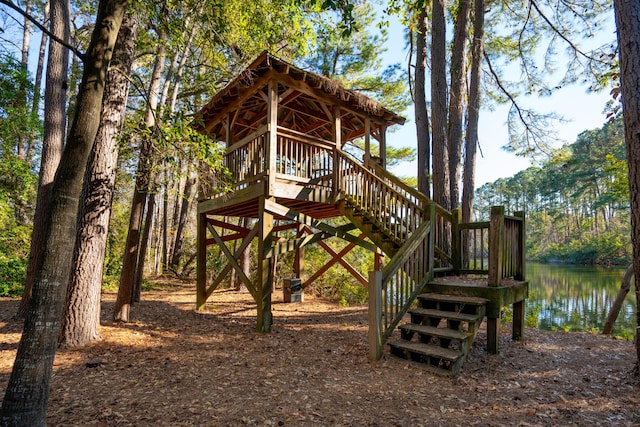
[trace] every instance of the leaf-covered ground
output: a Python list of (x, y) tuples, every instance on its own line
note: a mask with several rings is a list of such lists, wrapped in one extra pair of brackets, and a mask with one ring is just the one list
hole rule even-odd
[[(640, 425), (640, 382), (631, 374), (635, 358), (633, 343), (591, 334), (527, 330), (525, 341), (512, 342), (505, 331), (501, 355), (486, 354), (486, 338), (481, 331), (459, 377), (452, 379), (431, 374), (419, 366), (385, 354), (379, 362), (367, 361), (367, 316), (365, 307), (343, 307), (306, 295), (303, 304), (283, 304), (281, 292), (274, 295), (274, 332), (265, 335), (255, 332), (255, 306), (249, 294), (232, 291), (218, 291), (210, 298), (207, 312), (194, 312), (195, 285), (171, 282), (158, 291), (147, 292), (131, 312), (135, 320), (129, 324), (115, 324), (110, 320), (115, 295), (104, 295), (102, 340), (79, 349), (59, 351), (56, 357), (47, 419), (50, 426), (465, 426), (625, 426)], [(22, 324), (12, 318), (18, 304), (17, 300), (0, 299), (0, 389), (6, 388)]]

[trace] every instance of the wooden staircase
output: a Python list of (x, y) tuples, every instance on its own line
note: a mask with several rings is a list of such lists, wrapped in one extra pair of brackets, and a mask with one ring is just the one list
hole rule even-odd
[(419, 308), (410, 309), (411, 323), (400, 325), (401, 338), (393, 342), (389, 342), (391, 354), (409, 360), (426, 364), (429, 370), (442, 374), (453, 376), (458, 374), (470, 350), (480, 325), (484, 319), (487, 300), (480, 298), (427, 293), (418, 295)]

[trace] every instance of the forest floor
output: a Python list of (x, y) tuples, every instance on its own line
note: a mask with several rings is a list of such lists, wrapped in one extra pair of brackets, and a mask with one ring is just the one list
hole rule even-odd
[[(283, 304), (281, 292), (274, 294), (272, 334), (255, 333), (256, 306), (249, 294), (232, 291), (216, 291), (209, 300), (206, 312), (194, 312), (195, 284), (168, 281), (159, 289), (143, 293), (143, 301), (132, 307), (133, 322), (124, 325), (111, 322), (115, 294), (103, 295), (101, 341), (77, 349), (61, 350), (56, 354), (48, 410), (49, 426), (471, 426), (640, 426), (640, 382), (632, 373), (636, 354), (633, 343), (595, 334), (555, 332), (527, 329), (525, 341), (511, 341), (505, 326), (501, 355), (486, 354), (486, 334), (480, 332), (459, 376), (452, 378), (437, 376), (410, 362), (386, 354), (377, 362), (367, 361), (367, 307), (344, 307), (306, 294), (304, 303)], [(17, 299), (0, 299), (0, 391), (6, 388), (21, 331), (21, 322), (12, 319), (18, 305)]]

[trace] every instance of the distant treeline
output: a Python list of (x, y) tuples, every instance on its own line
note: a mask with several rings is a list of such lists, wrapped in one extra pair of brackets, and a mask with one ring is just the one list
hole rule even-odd
[(630, 262), (632, 253), (630, 237), (629, 192), (622, 120), (615, 120), (598, 129), (582, 132), (575, 142), (556, 150), (547, 160), (520, 172), (511, 177), (486, 184), (476, 190), (475, 211), (480, 214), (489, 211), (487, 206), (504, 205), (508, 212), (525, 211), (527, 220), (527, 258), (538, 261), (589, 264), (624, 264)]

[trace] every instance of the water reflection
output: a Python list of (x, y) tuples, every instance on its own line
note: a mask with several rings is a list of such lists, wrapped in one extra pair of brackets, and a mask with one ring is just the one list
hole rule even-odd
[[(528, 322), (534, 323), (537, 312), (537, 328), (551, 330), (561, 329), (569, 331), (601, 331), (607, 315), (618, 291), (625, 267), (607, 268), (592, 266), (580, 266), (554, 265), (527, 263), (527, 275), (530, 285), (529, 299), (527, 303)], [(614, 328), (614, 334), (632, 338), (635, 330), (635, 300), (633, 285), (622, 307)]]

